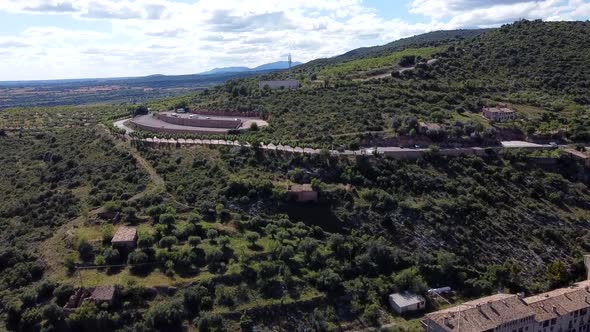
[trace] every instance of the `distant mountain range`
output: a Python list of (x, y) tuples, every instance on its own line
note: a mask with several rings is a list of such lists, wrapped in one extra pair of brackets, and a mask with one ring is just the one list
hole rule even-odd
[[(279, 61), (275, 62), (266, 64), (253, 68), (243, 67), (229, 67), (217, 68), (204, 72), (198, 74), (200, 75), (206, 75), (226, 73), (233, 73), (254, 72), (289, 69), (289, 63), (286, 61)], [(291, 66), (295, 66), (301, 64), (301, 62), (293, 62)]]

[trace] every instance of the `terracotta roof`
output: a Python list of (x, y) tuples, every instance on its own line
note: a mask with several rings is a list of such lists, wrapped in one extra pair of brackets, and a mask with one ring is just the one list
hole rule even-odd
[(90, 297), (90, 299), (98, 301), (109, 301), (113, 300), (115, 292), (115, 286), (110, 285), (112, 286), (99, 286), (94, 289)]
[(402, 292), (400, 293), (396, 293), (388, 295), (390, 299), (400, 307), (404, 307), (424, 302), (425, 300), (422, 296), (414, 294), (407, 292)]
[[(527, 318), (532, 318), (535, 314), (532, 308), (528, 307), (517, 295), (502, 294), (495, 295), (468, 302), (458, 306), (433, 313), (427, 315), (427, 317), (448, 331), (484, 331), (489, 329), (493, 329), (504, 323)], [(444, 323), (447, 319), (447, 324)]]
[(543, 321), (573, 312), (590, 306), (590, 281), (584, 281), (567, 288), (563, 288), (544, 293), (534, 296), (523, 299), (535, 312), (537, 321)]
[(292, 184), (288, 186), (288, 191), (291, 192), (312, 192), (314, 191), (311, 185), (312, 184)]
[(116, 232), (112, 239), (111, 243), (122, 242), (126, 242), (135, 241), (137, 234), (137, 228), (133, 227), (121, 226)]

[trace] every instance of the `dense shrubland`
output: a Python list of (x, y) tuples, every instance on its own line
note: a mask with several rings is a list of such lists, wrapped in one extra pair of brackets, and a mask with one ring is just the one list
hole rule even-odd
[[(254, 326), (281, 326), (287, 330), (331, 330), (376, 325), (392, 320), (386, 309), (386, 294), (400, 289), (423, 293), (430, 287), (452, 286), (460, 299), (494, 293), (499, 290), (535, 292), (568, 284), (584, 276), (581, 254), (590, 251), (590, 192), (583, 180), (588, 170), (557, 153), (548, 156), (560, 158), (554, 166), (542, 168), (529, 159), (548, 155), (519, 152), (495, 154), (491, 149), (485, 157), (441, 157), (434, 148), (420, 160), (402, 161), (379, 157), (337, 158), (328, 154), (300, 155), (240, 147), (178, 147), (167, 145), (155, 150), (135, 141), (134, 146), (166, 183), (162, 192), (126, 201), (146, 186), (146, 175), (138, 169), (133, 158), (90, 130), (101, 120), (111, 121), (127, 112), (127, 107), (98, 108), (80, 109), (57, 110), (12, 110), (2, 115), (4, 126), (46, 129), (0, 132), (0, 241), (0, 312), (7, 328), (15, 330), (176, 331), (191, 325), (201, 330), (252, 330)], [(429, 137), (434, 141), (486, 142), (495, 140), (499, 130), (514, 126), (531, 134), (563, 128), (568, 139), (583, 141), (589, 127), (584, 97), (587, 77), (577, 64), (585, 55), (587, 23), (556, 23), (522, 22), (483, 34), (474, 40), (436, 42), (425, 36), (423, 45), (442, 48), (435, 65), (418, 64), (417, 69), (380, 81), (360, 82), (344, 79), (294, 91), (259, 91), (255, 80), (235, 80), (202, 93), (148, 103), (146, 107), (167, 109), (189, 105), (214, 109), (260, 110), (271, 126), (248, 135), (248, 140), (329, 147), (358, 146), (367, 135)], [(80, 223), (53, 250), (62, 254), (65, 277), (47, 269), (39, 254), (39, 243), (52, 235), (58, 227), (75, 218), (87, 218), (90, 210), (100, 207), (120, 214), (122, 223), (139, 226), (138, 249), (127, 251), (112, 248), (109, 242), (116, 227), (104, 219), (101, 224)], [(98, 268), (90, 279), (96, 284), (121, 282), (121, 300), (110, 309), (88, 303), (66, 316), (61, 308), (78, 285), (75, 265), (129, 265), (125, 267)], [(382, 47), (353, 52), (335, 60), (324, 60), (294, 69), (294, 74), (306, 77), (346, 61), (386, 56), (393, 50), (418, 45), (405, 41), (394, 48)], [(482, 105), (502, 101), (517, 104), (522, 115), (515, 123), (492, 126), (476, 115)], [(285, 189), (289, 183), (310, 183), (319, 193), (318, 204), (298, 204), (289, 199)], [(429, 133), (419, 126), (422, 121), (442, 124), (440, 131)], [(558, 59), (559, 69), (540, 66), (550, 57)], [(415, 321), (396, 321), (409, 330), (420, 328)], [(527, 55), (559, 47), (561, 53), (547, 51), (548, 58)], [(558, 69), (569, 77), (552, 83)], [(560, 67), (568, 58), (576, 69)], [(175, 283), (179, 288), (151, 287)], [(529, 47), (545, 33), (537, 48)], [(145, 113), (145, 107), (129, 109)]]
[[(368, 81), (355, 80), (341, 72), (354, 73), (360, 68), (371, 68), (399, 52), (420, 52), (416, 44), (394, 43), (388, 48), (362, 49), (345, 56), (311, 62), (294, 68), (292, 75), (306, 84), (297, 91), (259, 89), (255, 78), (228, 81), (224, 85), (202, 93), (154, 103), (154, 108), (168, 108), (182, 103), (199, 108), (257, 111), (270, 122), (270, 126), (256, 134), (262, 141), (285, 142), (312, 145), (342, 145), (353, 147), (361, 143), (368, 144), (382, 137), (422, 135), (439, 142), (461, 142), (480, 143), (483, 136), (493, 141), (504, 137), (488, 130), (492, 125), (500, 132), (505, 128), (518, 130), (524, 137), (544, 136), (579, 142), (589, 141), (590, 115), (588, 96), (588, 51), (590, 28), (588, 22), (538, 22), (520, 21), (513, 25), (465, 36), (470, 38), (433, 42), (427, 38), (422, 45), (422, 53), (439, 60), (434, 64), (418, 63), (415, 69), (399, 73), (394, 70), (391, 78)], [(517, 120), (504, 124), (487, 123), (478, 115), (483, 105), (493, 106), (500, 102), (507, 103), (517, 110)], [(392, 118), (406, 117), (442, 125), (442, 133), (413, 133), (397, 130)], [(456, 131), (456, 127), (475, 127), (475, 130)], [(285, 78), (286, 73), (274, 73), (271, 78)], [(312, 84), (309, 79), (321, 80)]]
[[(423, 293), (428, 287), (451, 286), (464, 296), (478, 296), (499, 290), (535, 292), (566, 284), (583, 276), (581, 253), (590, 249), (590, 239), (587, 228), (590, 196), (587, 186), (574, 180), (581, 167), (564, 158), (551, 172), (526, 164), (526, 154), (516, 153), (501, 156), (446, 158), (432, 154), (419, 161), (399, 161), (382, 158), (341, 159), (325, 156), (296, 156), (270, 152), (263, 153), (239, 147), (212, 149), (196, 147), (190, 149), (140, 150), (165, 178), (168, 192), (177, 200), (191, 207), (179, 209), (170, 201), (147, 197), (133, 205), (140, 213), (150, 216), (150, 227), (140, 235), (140, 248), (128, 257), (128, 263), (154, 263), (148, 267), (131, 270), (134, 275), (145, 276), (160, 271), (170, 276), (197, 277), (211, 272), (211, 279), (158, 302), (138, 326), (165, 326), (177, 329), (178, 323), (163, 317), (189, 318), (201, 329), (210, 324), (221, 324), (230, 330), (238, 324), (261, 324), (261, 316), (254, 311), (239, 321), (231, 317), (247, 308), (259, 308), (278, 303), (291, 303), (311, 299), (328, 305), (323, 309), (307, 311), (309, 320), (298, 315), (294, 308), (287, 312), (289, 328), (324, 326), (357, 318), (365, 325), (375, 324), (385, 319), (386, 294), (400, 289)], [(321, 193), (318, 205), (295, 205), (284, 195), (285, 185), (290, 182), (310, 182)], [(326, 225), (323, 219), (327, 209), (332, 225)], [(347, 191), (342, 184), (352, 184), (352, 191)], [(291, 207), (308, 213), (292, 213)]]
[(127, 199), (142, 189), (146, 183), (145, 174), (136, 168), (135, 161), (126, 154), (113, 148), (113, 144), (100, 138), (89, 129), (67, 130), (9, 133), (0, 138), (0, 198), (0, 236), (2, 244), (0, 250), (0, 311), (5, 314), (11, 310), (10, 304), (32, 283), (37, 284), (44, 281), (44, 262), (40, 260), (39, 243), (52, 235), (56, 228), (74, 218), (87, 216), (90, 209), (96, 208), (113, 199)]

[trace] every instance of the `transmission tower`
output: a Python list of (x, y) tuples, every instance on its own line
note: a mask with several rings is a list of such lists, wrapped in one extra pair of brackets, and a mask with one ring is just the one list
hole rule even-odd
[(288, 58), (289, 74), (289, 78), (291, 78), (291, 73), (292, 61), (292, 57), (290, 53), (288, 54)]

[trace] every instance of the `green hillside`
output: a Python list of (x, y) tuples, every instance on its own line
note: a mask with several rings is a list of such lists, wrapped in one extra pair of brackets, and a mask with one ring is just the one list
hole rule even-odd
[[(129, 139), (113, 128), (113, 121), (139, 105), (105, 105), (7, 110), (0, 117), (0, 331), (267, 331), (347, 331), (387, 325), (394, 331), (420, 331), (419, 317), (396, 317), (388, 311), (387, 294), (407, 289), (424, 295), (429, 287), (452, 286), (456, 302), (501, 291), (533, 293), (566, 285), (585, 277), (582, 255), (590, 250), (590, 168), (565, 155), (564, 149), (532, 152), (484, 149), (484, 156), (443, 157), (435, 145), (493, 145), (505, 135), (523, 134), (526, 139), (559, 139), (570, 143), (586, 141), (590, 130), (587, 92), (588, 22), (522, 22), (492, 30), (431, 33), (383, 46), (352, 51), (342, 56), (299, 66), (290, 74), (303, 81), (300, 90), (271, 90), (258, 88), (258, 79), (288, 77), (288, 72), (231, 81), (206, 91), (147, 103), (154, 111), (186, 106), (216, 110), (258, 111), (271, 125), (250, 132), (223, 137), (252, 142), (275, 142), (335, 149), (422, 140), (434, 146), (417, 160), (397, 160), (380, 156), (334, 157), (325, 150), (318, 154), (295, 154), (237, 146), (186, 146), (167, 144), (152, 145), (131, 139), (155, 135), (139, 131)], [(62, 307), (79, 286), (119, 286), (118, 300), (110, 305), (87, 302), (68, 313)], [(481, 106), (505, 102), (517, 111), (517, 121), (494, 123), (480, 117)], [(113, 248), (113, 232), (122, 225), (138, 227), (137, 249)], [(287, 192), (288, 184), (310, 184), (320, 197), (316, 203), (297, 203)], [(387, 77), (366, 80), (366, 72), (384, 70)], [(440, 131), (425, 130), (420, 122), (440, 124)], [(428, 311), (441, 305), (428, 300)], [(554, 58), (557, 67), (542, 66)], [(556, 81), (552, 75), (568, 75)]]
[[(479, 31), (469, 38), (458, 40), (442, 40), (408, 48), (400, 47), (390, 52), (388, 48), (373, 52), (359, 50), (344, 60), (335, 58), (294, 68), (291, 75), (302, 82), (303, 87), (293, 91), (263, 91), (258, 88), (257, 79), (287, 77), (288, 73), (284, 72), (252, 79), (234, 80), (205, 93), (150, 104), (155, 108), (170, 108), (182, 101), (196, 107), (257, 111), (270, 120), (270, 127), (252, 136), (254, 140), (288, 142), (315, 147), (373, 145), (392, 138), (401, 141), (416, 139), (443, 145), (452, 143), (489, 144), (505, 139), (519, 138), (545, 141), (584, 142), (590, 139), (590, 111), (588, 97), (588, 64), (590, 25), (586, 22), (558, 22), (522, 21), (498, 29)], [(480, 116), (482, 105), (493, 106), (503, 102), (516, 111), (518, 120), (504, 123), (491, 123)], [(419, 121), (441, 124), (442, 129), (436, 132), (420, 132)], [(373, 75), (380, 75), (378, 79), (367, 79)], [(437, 59), (428, 65), (427, 59)]]
[(353, 50), (341, 55), (326, 59), (317, 59), (296, 67), (294, 70), (307, 72), (311, 70), (317, 70), (322, 67), (357, 60), (368, 58), (373, 58), (385, 56), (397, 51), (401, 51), (407, 48), (432, 47), (472, 38), (489, 30), (485, 29), (479, 29), (477, 30), (460, 30), (438, 31), (428, 33), (398, 40), (384, 45), (371, 47), (366, 47)]

